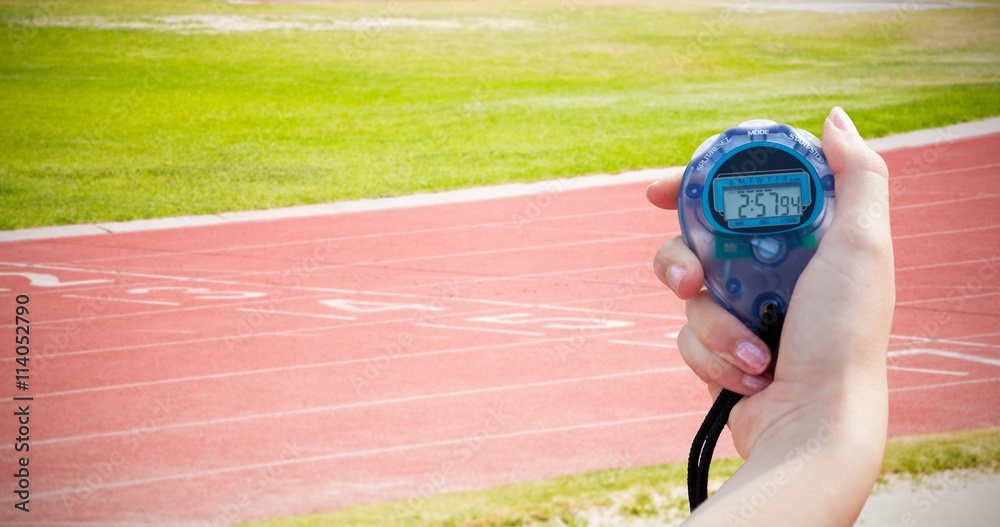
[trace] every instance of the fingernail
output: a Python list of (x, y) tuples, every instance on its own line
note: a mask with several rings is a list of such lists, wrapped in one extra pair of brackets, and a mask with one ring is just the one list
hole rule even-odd
[(666, 276), (669, 287), (675, 292), (677, 292), (682, 281), (686, 273), (686, 269), (682, 266), (678, 264), (674, 264), (668, 268)]
[(659, 181), (660, 180), (656, 180), (649, 184), (646, 189), (645, 194), (647, 201), (649, 201), (649, 195), (650, 189), (654, 187)]
[(850, 118), (842, 108), (838, 107), (834, 107), (831, 112), (830, 116), (833, 123), (839, 129), (857, 134), (858, 133), (857, 129)]
[(752, 391), (757, 392), (763, 390), (772, 382), (764, 376), (750, 375), (744, 375), (742, 378), (742, 382), (743, 386)]
[(734, 355), (747, 366), (749, 370), (757, 372), (762, 371), (766, 368), (769, 360), (767, 352), (758, 346), (750, 342), (742, 341), (734, 348)]

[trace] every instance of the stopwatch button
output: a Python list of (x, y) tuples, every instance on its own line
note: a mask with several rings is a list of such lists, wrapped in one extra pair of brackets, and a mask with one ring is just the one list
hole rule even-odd
[(754, 128), (759, 128), (764, 129), (769, 128), (778, 124), (773, 120), (761, 119), (753, 119), (742, 122), (736, 127), (739, 128), (747, 129)]
[(761, 263), (768, 265), (774, 264), (782, 260), (785, 255), (786, 249), (786, 245), (777, 239), (770, 237), (755, 237), (750, 241), (755, 259)]
[(721, 134), (716, 134), (706, 139), (701, 145), (699, 145), (692, 156), (692, 162), (699, 158), (703, 156), (708, 149), (714, 144)]
[(824, 190), (832, 191), (835, 187), (835, 180), (832, 174), (828, 174), (821, 178), (821, 182)]

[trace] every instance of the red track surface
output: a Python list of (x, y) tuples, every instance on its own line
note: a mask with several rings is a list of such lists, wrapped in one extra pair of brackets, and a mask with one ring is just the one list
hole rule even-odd
[[(0, 244), (0, 310), (13, 320), (16, 293), (30, 294), (32, 344), (30, 390), (15, 393), (11, 342), (3, 346), (0, 425), (2, 473), (15, 472), (13, 395), (30, 395), (30, 514), (12, 509), (13, 477), (4, 476), (0, 519), (8, 524), (63, 525), (221, 525), (248, 519), (334, 509), (358, 503), (397, 499), (419, 508), (420, 496), (604, 468), (681, 461), (710, 401), (702, 385), (678, 358), (672, 335), (683, 323), (683, 307), (652, 275), (650, 261), (657, 246), (678, 231), (676, 217), (645, 204), (642, 184), (623, 185), (456, 204), (322, 217)], [(1000, 384), (999, 165), (992, 161), (1000, 135), (886, 153), (894, 178), (892, 202), (898, 278), (898, 305), (891, 346), (891, 435), (1000, 426)], [(725, 437), (719, 455), (734, 454)], [(12, 341), (13, 324), (0, 329)]]

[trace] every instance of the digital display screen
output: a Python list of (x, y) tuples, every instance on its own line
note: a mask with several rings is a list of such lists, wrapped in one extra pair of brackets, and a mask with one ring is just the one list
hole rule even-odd
[(714, 184), (714, 208), (728, 228), (733, 229), (760, 228), (798, 225), (811, 201), (808, 173), (797, 172), (741, 174), (715, 178)]
[(728, 221), (739, 219), (762, 218), (774, 218), (792, 216), (799, 217), (802, 213), (801, 189), (798, 183), (755, 187), (730, 187), (723, 190), (723, 217)]

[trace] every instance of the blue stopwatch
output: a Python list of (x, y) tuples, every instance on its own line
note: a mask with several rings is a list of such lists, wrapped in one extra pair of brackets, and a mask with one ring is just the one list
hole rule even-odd
[(698, 257), (704, 269), (706, 287), (721, 304), (753, 330), (757, 330), (766, 311), (776, 308), (784, 315), (796, 281), (831, 223), (834, 211), (834, 177), (817, 138), (806, 131), (768, 120), (750, 120), (710, 138), (697, 148), (684, 174), (680, 187), (678, 209), (682, 234), (687, 245)]

